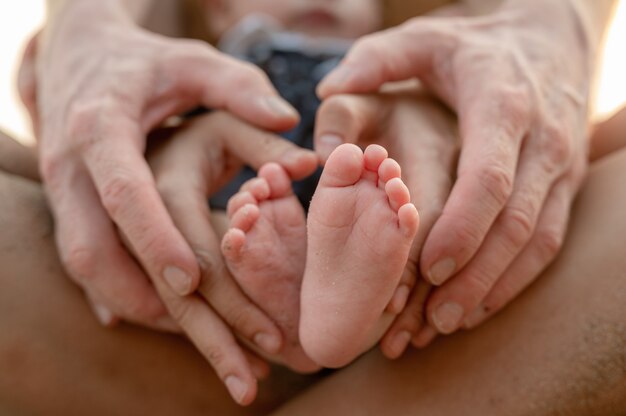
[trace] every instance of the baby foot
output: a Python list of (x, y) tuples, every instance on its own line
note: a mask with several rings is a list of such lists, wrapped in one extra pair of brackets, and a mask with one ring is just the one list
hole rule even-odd
[(301, 295), (300, 339), (307, 354), (318, 364), (328, 367), (339, 367), (347, 364), (371, 346), (371, 339), (398, 284), (407, 261), (410, 248), (418, 228), (418, 214), (414, 205), (410, 203), (409, 191), (400, 178), (400, 165), (388, 157), (387, 151), (382, 146), (372, 145), (364, 152), (355, 145), (345, 144), (337, 148), (329, 157), (310, 207), (308, 219), (308, 243), (307, 260)]
[(282, 167), (276, 164), (267, 164), (259, 170), (258, 177), (245, 183), (240, 192), (232, 197), (228, 204), (227, 211), (230, 221), (230, 228), (223, 238), (222, 250), (227, 266), (245, 293), (278, 324), (285, 338), (285, 343), (280, 353), (279, 361), (296, 371), (309, 373), (320, 368), (307, 357), (299, 343), (298, 332), (301, 281), (304, 271), (306, 251), (306, 231), (304, 211), (297, 198), (292, 191), (290, 179)]

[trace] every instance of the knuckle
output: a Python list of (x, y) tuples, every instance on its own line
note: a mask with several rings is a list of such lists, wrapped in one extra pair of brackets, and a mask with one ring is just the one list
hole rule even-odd
[(140, 180), (134, 179), (127, 175), (117, 172), (110, 176), (103, 185), (101, 191), (101, 199), (104, 207), (112, 218), (117, 218), (125, 206), (132, 205), (132, 201), (136, 200), (143, 191), (145, 185)]
[(496, 103), (498, 106), (499, 114), (505, 115), (504, 126), (505, 132), (511, 137), (519, 137), (527, 131), (531, 117), (530, 101), (528, 92), (520, 87), (510, 86), (499, 86), (496, 93)]
[(563, 244), (564, 237), (564, 233), (558, 231), (558, 230), (550, 228), (538, 230), (536, 238), (539, 250), (539, 252), (544, 253), (546, 260), (548, 261), (552, 259), (557, 255), (561, 248)]
[(97, 131), (100, 117), (100, 112), (103, 108), (105, 100), (101, 101), (83, 98), (72, 102), (67, 112), (67, 116), (65, 126), (65, 130), (66, 136), (73, 144), (79, 148), (98, 139)]
[(454, 221), (457, 225), (451, 228), (450, 232), (452, 239), (449, 241), (453, 241), (466, 251), (470, 251), (473, 248), (479, 247), (482, 240), (482, 233), (477, 222), (469, 218), (460, 218), (459, 221)]
[(530, 210), (512, 206), (508, 206), (503, 212), (501, 217), (501, 221), (505, 237), (514, 247), (523, 247), (530, 239), (534, 230), (535, 223), (534, 216)]
[(221, 346), (213, 344), (208, 344), (206, 345), (201, 345), (199, 348), (203, 355), (208, 359), (211, 364), (216, 370), (219, 373), (224, 366), (227, 360), (227, 354)]
[(503, 206), (507, 201), (511, 194), (513, 189), (513, 178), (510, 170), (505, 167), (500, 163), (489, 163), (477, 171), (477, 180), (481, 187), (499, 206)]
[(168, 309), (170, 314), (175, 321), (179, 324), (181, 328), (188, 328), (190, 323), (194, 321), (193, 320), (192, 303), (184, 299), (177, 299), (177, 301), (169, 302)]
[(68, 163), (67, 159), (64, 155), (58, 154), (42, 154), (40, 162), (40, 171), (42, 176), (46, 181), (47, 185), (51, 186), (55, 186), (58, 180), (67, 167)]
[(568, 164), (572, 159), (574, 155), (574, 150), (570, 135), (565, 127), (552, 123), (548, 123), (543, 127), (543, 131), (541, 135), (542, 144), (541, 149), (545, 159), (546, 167), (550, 172), (557, 172), (562, 171), (564, 166)]
[(79, 282), (85, 282), (93, 278), (94, 274), (97, 269), (98, 255), (97, 250), (91, 247), (84, 245), (71, 245), (65, 250), (61, 250), (62, 254), (62, 261), (70, 275)]
[(485, 271), (481, 271), (479, 268), (475, 268), (469, 277), (468, 282), (469, 283), (466, 289), (466, 295), (467, 301), (474, 305), (478, 305), (487, 295), (493, 287), (495, 283), (495, 278), (489, 273)]

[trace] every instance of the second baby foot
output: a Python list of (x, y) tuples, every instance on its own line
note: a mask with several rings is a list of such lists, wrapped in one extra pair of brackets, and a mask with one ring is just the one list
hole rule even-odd
[(400, 165), (388, 157), (385, 148), (375, 145), (369, 146), (365, 152), (355, 145), (343, 144), (330, 155), (309, 209), (307, 260), (301, 295), (300, 339), (307, 354), (317, 363), (326, 367), (338, 367), (346, 365), (371, 346), (373, 334), (398, 284), (407, 261), (410, 248), (418, 229), (418, 214), (414, 205), (410, 203), (409, 191), (400, 178)]
[(297, 198), (292, 191), (290, 179), (284, 169), (277, 164), (267, 164), (260, 169), (258, 177), (245, 183), (240, 192), (230, 199), (227, 211), (230, 221), (230, 228), (223, 238), (222, 251), (229, 269), (244, 292), (277, 323), (284, 335), (285, 343), (280, 353), (279, 361), (296, 371), (311, 372), (320, 368), (306, 356), (299, 343), (298, 334), (301, 283), (304, 270), (306, 251), (306, 228), (304, 211)]

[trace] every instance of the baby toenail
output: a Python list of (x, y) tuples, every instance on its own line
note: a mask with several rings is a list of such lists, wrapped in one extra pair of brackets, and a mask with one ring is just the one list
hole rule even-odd
[(433, 322), (438, 331), (444, 334), (449, 334), (458, 329), (464, 314), (463, 308), (458, 304), (450, 302), (441, 305), (437, 308), (432, 317)]
[(440, 261), (433, 265), (428, 272), (428, 276), (430, 281), (437, 286), (442, 284), (450, 278), (454, 273), (456, 269), (456, 263), (454, 259), (450, 258), (445, 259)]

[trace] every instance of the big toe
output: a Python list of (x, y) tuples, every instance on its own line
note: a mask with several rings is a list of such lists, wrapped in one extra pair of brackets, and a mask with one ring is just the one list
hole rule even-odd
[(274, 199), (277, 198), (281, 198), (290, 195), (292, 192), (291, 181), (289, 176), (283, 167), (275, 163), (268, 163), (261, 168), (258, 173), (258, 176), (266, 181), (269, 186), (270, 192), (270, 198)]
[(342, 144), (332, 152), (327, 161), (321, 176), (319, 185), (327, 187), (341, 187), (353, 185), (359, 181), (362, 175), (364, 167), (364, 155), (362, 150), (357, 146), (353, 144)]

